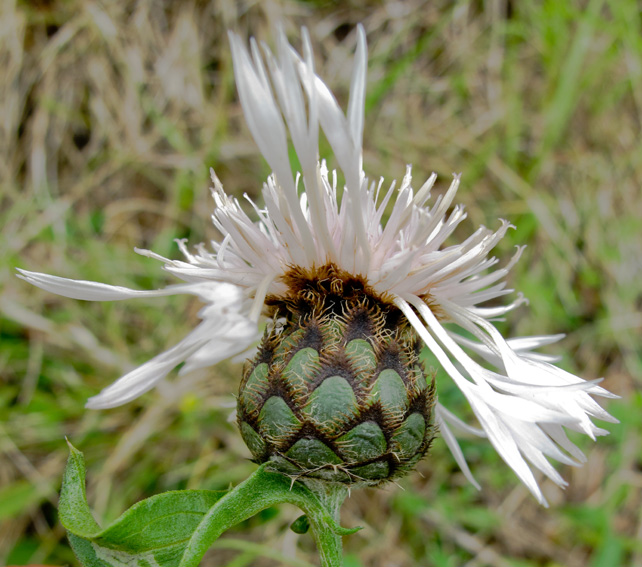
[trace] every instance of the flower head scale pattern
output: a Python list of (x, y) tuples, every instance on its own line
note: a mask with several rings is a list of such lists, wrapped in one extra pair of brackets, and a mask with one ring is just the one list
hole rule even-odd
[[(495, 268), (499, 260), (488, 255), (511, 226), (504, 220), (495, 231), (482, 226), (459, 245), (446, 242), (466, 215), (462, 206), (451, 206), (460, 182), (456, 175), (446, 193), (429, 206), (430, 191), (437, 177), (433, 174), (416, 192), (413, 188), (410, 166), (399, 186), (370, 181), (362, 170), (362, 144), (367, 57), (364, 29), (359, 27), (348, 109), (345, 115), (329, 89), (315, 73), (309, 37), (303, 30), (303, 56), (299, 55), (280, 32), (276, 55), (252, 39), (249, 51), (238, 36), (229, 34), (240, 100), (250, 131), (273, 172), (263, 186), (263, 209), (247, 197), (254, 219), (245, 212), (237, 200), (228, 196), (212, 171), (215, 210), (212, 219), (224, 239), (190, 252), (183, 241), (178, 243), (185, 260), (170, 260), (144, 250), (136, 252), (163, 261), (165, 269), (185, 282), (159, 290), (139, 291), (94, 282), (78, 281), (20, 270), (23, 278), (36, 286), (70, 298), (100, 301), (177, 294), (194, 294), (204, 303), (199, 326), (175, 346), (126, 375), (88, 401), (87, 408), (107, 408), (122, 405), (150, 389), (183, 361), (182, 373), (244, 352), (259, 339), (258, 323), (266, 314), (266, 299), (283, 296), (288, 290), (285, 275), (293, 268), (310, 270), (329, 265), (358, 276), (402, 313), (466, 397), (481, 427), (471, 426), (437, 403), (436, 415), (441, 434), (467, 478), (477, 487), (452, 430), (488, 438), (497, 451), (541, 503), (547, 504), (528, 463), (562, 486), (566, 484), (546, 457), (574, 466), (583, 463), (585, 456), (566, 436), (565, 428), (594, 437), (608, 433), (592, 424), (591, 418), (616, 422), (591, 396), (615, 397), (595, 382), (585, 381), (552, 365), (555, 359), (532, 351), (559, 339), (560, 335), (504, 339), (491, 322), (525, 302), (521, 296), (505, 307), (483, 307), (486, 302), (508, 294), (504, 279), (522, 252), (520, 247), (505, 267)], [(319, 129), (324, 131), (344, 180), (343, 191), (338, 191), (338, 178), (319, 157)], [(288, 152), (288, 135), (302, 168), (294, 177)]]

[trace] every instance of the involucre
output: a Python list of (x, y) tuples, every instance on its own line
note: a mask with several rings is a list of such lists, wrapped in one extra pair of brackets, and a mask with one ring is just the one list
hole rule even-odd
[(290, 291), (287, 297), (267, 301), (277, 323), (266, 331), (256, 357), (246, 365), (238, 399), (238, 420), (242, 435), (257, 463), (270, 462), (272, 468), (294, 477), (308, 477), (353, 485), (376, 485), (405, 474), (424, 456), (436, 432), (433, 423), (434, 385), (428, 382), (418, 355), (421, 343), (415, 332), (395, 306), (376, 294), (359, 278), (328, 265), (311, 271), (294, 269), (285, 276)]

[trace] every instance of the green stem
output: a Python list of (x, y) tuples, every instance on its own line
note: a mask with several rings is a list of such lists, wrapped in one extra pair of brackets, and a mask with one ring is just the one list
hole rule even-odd
[(68, 532), (70, 542), (81, 563), (87, 567), (96, 567), (151, 564), (161, 567), (198, 567), (203, 556), (215, 540), (226, 530), (262, 510), (276, 504), (289, 503), (298, 506), (307, 516), (320, 553), (322, 567), (343, 567), (341, 536), (356, 532), (361, 528), (350, 529), (342, 528), (338, 523), (340, 507), (348, 491), (341, 486), (312, 481), (293, 481), (280, 473), (270, 472), (264, 464), (245, 481), (226, 493), (203, 490), (170, 491), (139, 502), (124, 513), (108, 527), (103, 528), (96, 523), (87, 502), (85, 488), (85, 468), (83, 455), (70, 444), (70, 456), (65, 471), (59, 507), (60, 520)]
[(314, 489), (299, 482), (292, 483), (288, 478), (278, 473), (268, 472), (261, 467), (245, 481), (230, 491), (213, 506), (193, 533), (179, 567), (198, 567), (201, 559), (206, 551), (221, 534), (232, 526), (250, 517), (269, 506), (286, 502), (297, 506), (308, 516), (320, 554), (322, 567), (343, 567), (341, 536), (353, 533), (358, 529), (349, 530), (341, 527), (337, 521), (340, 506), (348, 491), (342, 487), (324, 489), (322, 483), (314, 484)]
[[(343, 553), (341, 536), (327, 526), (317, 522), (315, 518), (310, 518), (310, 524), (320, 557), (321, 567), (343, 567)], [(340, 526), (340, 508), (349, 492), (343, 485), (326, 483), (311, 479), (307, 479), (302, 481), (311, 492), (315, 494), (336, 524)]]

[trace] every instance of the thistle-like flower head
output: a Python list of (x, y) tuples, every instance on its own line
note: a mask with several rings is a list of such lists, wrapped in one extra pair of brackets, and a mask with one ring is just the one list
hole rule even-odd
[[(169, 260), (146, 250), (138, 253), (158, 259), (184, 283), (153, 291), (140, 291), (92, 282), (72, 280), (21, 270), (22, 277), (36, 286), (71, 298), (102, 301), (147, 296), (194, 294), (204, 303), (200, 325), (181, 342), (115, 382), (86, 404), (93, 409), (122, 405), (152, 388), (179, 364), (185, 362), (181, 373), (242, 353), (258, 341), (261, 320), (271, 321), (256, 358), (247, 366), (238, 409), (244, 436), (256, 458), (281, 458), (300, 438), (310, 440), (309, 419), (316, 423), (315, 435), (328, 440), (352, 468), (380, 462), (406, 450), (406, 465), (429, 446), (433, 419), (466, 477), (476, 485), (452, 430), (487, 438), (539, 501), (546, 503), (528, 463), (563, 487), (565, 482), (546, 458), (577, 466), (586, 458), (567, 437), (565, 428), (594, 437), (608, 433), (592, 424), (591, 417), (616, 422), (591, 396), (614, 397), (594, 381), (587, 382), (553, 365), (553, 359), (532, 350), (560, 339), (560, 335), (504, 339), (492, 322), (525, 302), (521, 296), (503, 308), (483, 306), (511, 292), (503, 280), (520, 255), (521, 247), (503, 268), (490, 253), (511, 226), (503, 220), (495, 231), (482, 226), (462, 242), (454, 244), (449, 237), (466, 216), (462, 205), (451, 206), (460, 182), (456, 175), (446, 193), (429, 204), (435, 174), (415, 190), (409, 166), (399, 186), (369, 179), (361, 168), (367, 59), (365, 31), (359, 26), (348, 108), (345, 114), (324, 82), (315, 73), (309, 37), (303, 32), (303, 55), (298, 54), (279, 33), (276, 54), (252, 40), (249, 51), (238, 36), (230, 35), (235, 75), (240, 99), (250, 131), (273, 172), (263, 186), (261, 207), (247, 197), (247, 212), (236, 199), (229, 197), (212, 171), (214, 206), (213, 222), (224, 238), (191, 251), (179, 241), (184, 260)], [(430, 350), (467, 399), (480, 425), (468, 425), (435, 400), (415, 357), (419, 340)], [(423, 430), (417, 441), (397, 442), (412, 415), (420, 415)], [(364, 452), (349, 460), (355, 435), (375, 444), (384, 438), (372, 459)], [(338, 171), (329, 171), (319, 152), (320, 129), (329, 142)], [(278, 405), (285, 403), (284, 421), (259, 417), (266, 404)], [(328, 397), (318, 387), (334, 377), (341, 395), (333, 415), (334, 393)], [(354, 430), (364, 423), (376, 423), (379, 432), (364, 426), (349, 438), (331, 418), (337, 416)], [(298, 377), (287, 382), (287, 364), (295, 359), (301, 367)], [(302, 169), (293, 175), (288, 137)], [(322, 368), (325, 359), (335, 365), (332, 372)], [(306, 348), (316, 353), (308, 359), (299, 353)], [(397, 396), (399, 379), (407, 391)], [(301, 403), (293, 412), (288, 404)]]

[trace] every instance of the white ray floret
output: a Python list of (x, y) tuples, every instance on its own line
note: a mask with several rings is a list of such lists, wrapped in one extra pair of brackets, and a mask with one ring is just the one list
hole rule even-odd
[[(577, 466), (586, 459), (566, 435), (565, 428), (594, 437), (607, 433), (593, 424), (592, 418), (616, 422), (591, 396), (615, 397), (595, 382), (587, 382), (552, 365), (556, 358), (532, 351), (560, 339), (561, 335), (504, 339), (491, 322), (527, 302), (520, 294), (510, 305), (489, 307), (486, 303), (511, 293), (504, 279), (523, 251), (521, 247), (503, 268), (490, 253), (512, 226), (503, 220), (495, 231), (482, 226), (461, 243), (450, 243), (454, 231), (467, 216), (462, 206), (452, 205), (461, 180), (456, 174), (447, 192), (428, 205), (436, 177), (434, 173), (415, 193), (410, 165), (400, 184), (369, 181), (361, 167), (367, 60), (365, 31), (359, 27), (347, 115), (343, 112), (330, 90), (315, 72), (310, 38), (303, 31), (303, 57), (289, 45), (282, 31), (278, 36), (276, 55), (252, 39), (249, 50), (239, 36), (229, 34), (239, 98), (251, 133), (273, 172), (262, 187), (263, 208), (247, 197), (249, 215), (236, 198), (229, 197), (212, 171), (214, 210), (212, 221), (224, 238), (190, 252), (182, 240), (178, 244), (184, 260), (170, 260), (147, 250), (137, 252), (164, 262), (164, 268), (184, 282), (159, 290), (141, 291), (93, 282), (72, 280), (21, 270), (21, 277), (36, 286), (70, 298), (102, 301), (181, 294), (195, 294), (205, 305), (198, 315), (203, 321), (179, 343), (123, 377), (88, 402), (88, 407), (105, 408), (120, 405), (151, 389), (177, 365), (185, 363), (181, 373), (242, 354), (257, 341), (266, 297), (281, 297), (288, 291), (282, 276), (295, 267), (311, 270), (332, 263), (340, 270), (363, 278), (374, 291), (393, 301), (470, 403), (480, 427), (467, 424), (439, 403), (435, 409), (442, 436), (468, 479), (477, 486), (453, 431), (486, 438), (542, 504), (546, 503), (529, 463), (561, 487), (566, 484), (547, 458)], [(319, 132), (324, 131), (340, 173), (330, 172), (319, 154)], [(293, 172), (290, 160), (290, 141), (301, 166), (301, 172)]]

